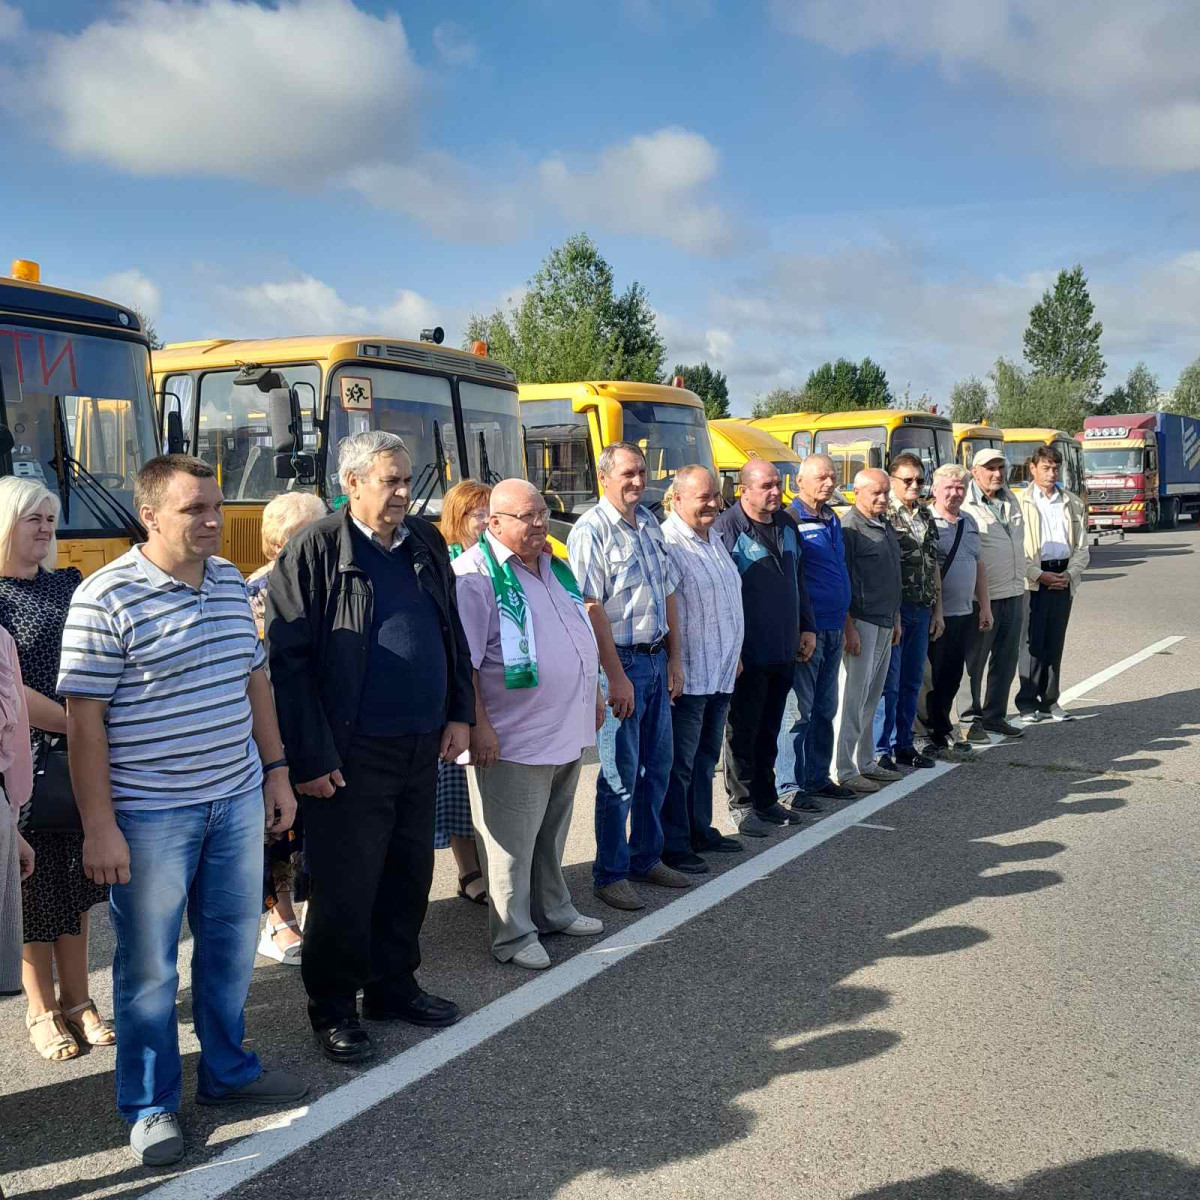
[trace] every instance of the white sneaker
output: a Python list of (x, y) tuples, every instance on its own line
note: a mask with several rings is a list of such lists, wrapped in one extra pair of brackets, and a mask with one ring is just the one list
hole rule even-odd
[(549, 956), (540, 942), (535, 940), (514, 955), (509, 961), (521, 967), (531, 970), (540, 970), (548, 968), (550, 964)]
[(1018, 718), (1019, 723), (1024, 726), (1035, 726), (1048, 719), (1047, 715), (1035, 710), (1031, 712), (1023, 714)]
[(1050, 706), (1049, 717), (1057, 722), (1069, 721), (1075, 719), (1074, 716), (1062, 708), (1059, 704), (1055, 703)]
[(580, 915), (568, 926), (558, 932), (571, 936), (592, 936), (604, 932), (604, 925), (602, 921), (596, 918)]

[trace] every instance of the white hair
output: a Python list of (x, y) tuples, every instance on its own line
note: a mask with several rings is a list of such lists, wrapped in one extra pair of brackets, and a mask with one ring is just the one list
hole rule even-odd
[[(38, 508), (48, 499), (51, 503), (56, 525), (61, 512), (61, 505), (58, 497), (41, 483), (32, 479), (9, 476), (0, 480), (0, 570), (7, 564), (10, 556), (13, 532), (17, 522)], [(52, 570), (57, 566), (58, 542), (52, 537), (46, 557), (39, 564), (46, 570)]]
[(339, 480), (343, 488), (348, 489), (350, 475), (361, 477), (369, 471), (372, 460), (380, 454), (394, 454), (402, 452), (412, 458), (404, 440), (397, 435), (383, 430), (373, 430), (347, 436), (339, 442), (337, 455)]
[(871, 482), (879, 483), (881, 476), (883, 481), (888, 481), (887, 474), (882, 469), (869, 467), (859, 470), (854, 477), (853, 486), (855, 491)]
[(932, 481), (934, 485), (941, 479), (951, 479), (965, 483), (971, 478), (970, 472), (964, 467), (955, 463), (947, 463), (940, 466), (933, 472)]
[(286, 492), (275, 497), (265, 506), (262, 517), (261, 541), (264, 554), (269, 558), (274, 557), (293, 535), (301, 529), (327, 515), (328, 510), (323, 500), (311, 492)]

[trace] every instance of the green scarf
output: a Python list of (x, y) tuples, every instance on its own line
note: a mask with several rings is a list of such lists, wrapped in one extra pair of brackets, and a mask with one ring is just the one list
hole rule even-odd
[[(522, 586), (508, 559), (500, 565), (489, 543), (489, 535), (485, 532), (478, 542), (484, 567), (491, 580), (496, 600), (500, 624), (501, 646), (505, 672), (506, 689), (532, 688), (538, 686), (538, 670), (534, 632)], [(568, 566), (551, 554), (551, 572), (586, 615), (578, 586)]]

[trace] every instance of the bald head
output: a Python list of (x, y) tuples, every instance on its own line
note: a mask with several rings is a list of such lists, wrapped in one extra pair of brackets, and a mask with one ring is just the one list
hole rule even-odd
[(720, 511), (720, 498), (719, 485), (711, 470), (700, 464), (691, 464), (680, 469), (676, 474), (672, 487), (673, 495), (672, 512), (704, 540), (708, 541), (708, 532)]
[(675, 495), (689, 495), (698, 490), (717, 490), (717, 482), (712, 472), (702, 464), (690, 464), (679, 469), (674, 476), (673, 486)]
[(772, 522), (774, 513), (782, 506), (782, 485), (778, 471), (771, 461), (760, 459), (751, 459), (740, 470), (741, 497), (739, 501), (747, 515), (753, 520), (766, 524)]
[(494, 486), (490, 497), (488, 527), (489, 535), (511, 551), (528, 567), (535, 568), (539, 555), (546, 545), (549, 513), (544, 498), (534, 487), (525, 480), (513, 478), (504, 480)]
[(887, 510), (890, 488), (890, 481), (886, 472), (880, 469), (868, 468), (858, 472), (854, 478), (855, 506), (861, 514), (873, 520), (879, 520)]

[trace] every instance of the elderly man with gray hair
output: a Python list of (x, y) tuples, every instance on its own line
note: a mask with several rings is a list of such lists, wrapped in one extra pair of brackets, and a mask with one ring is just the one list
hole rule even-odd
[(465, 751), (476, 710), (469, 647), (461, 624), (446, 545), (433, 524), (408, 513), (412, 481), (412, 459), (402, 439), (385, 431), (371, 431), (343, 438), (338, 451), (339, 477), (349, 501), (341, 510), (307, 527), (282, 548), (268, 588), (266, 618), (267, 653), (291, 778), (299, 795), (307, 837), (312, 899), (301, 969), (315, 1038), (325, 1054), (336, 1062), (356, 1062), (374, 1053), (370, 1039), (358, 1022), (357, 992), (362, 989), (364, 1018), (431, 1026), (449, 1025), (459, 1017), (457, 1005), (421, 991), (414, 974), (420, 962), (418, 939), (431, 886), (437, 761), (451, 761)]

